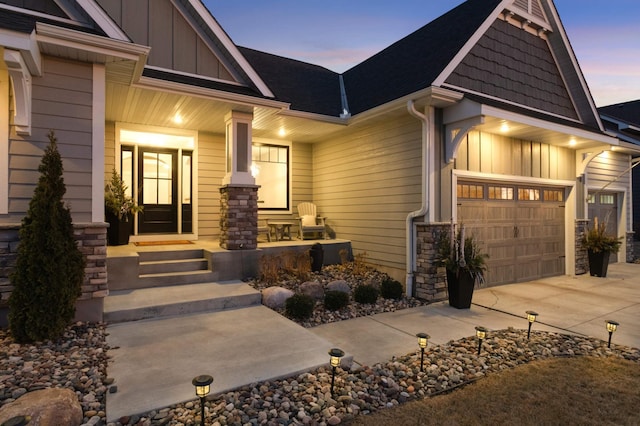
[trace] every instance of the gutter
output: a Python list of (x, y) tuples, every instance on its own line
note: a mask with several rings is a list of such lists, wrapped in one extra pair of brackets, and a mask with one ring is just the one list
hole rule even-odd
[(414, 219), (418, 217), (423, 216), (428, 212), (428, 173), (429, 149), (430, 145), (429, 136), (430, 118), (416, 110), (414, 100), (407, 101), (408, 113), (422, 122), (422, 182), (421, 186), (422, 192), (422, 199), (420, 209), (409, 213), (406, 219), (406, 295), (413, 296), (414, 288), (413, 290), (414, 273), (416, 265), (416, 248), (417, 232), (414, 225)]

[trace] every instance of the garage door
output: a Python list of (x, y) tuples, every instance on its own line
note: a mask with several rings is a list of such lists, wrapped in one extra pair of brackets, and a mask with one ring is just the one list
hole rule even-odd
[[(598, 192), (600, 193), (590, 193), (588, 199), (588, 214), (590, 219), (593, 220), (596, 216), (600, 223), (606, 223), (606, 233), (610, 235), (617, 235), (617, 193)], [(608, 262), (613, 263), (618, 261), (617, 253), (612, 253)]]
[(510, 184), (462, 182), (458, 185), (458, 222), (464, 224), (467, 233), (475, 235), (484, 249), (489, 255), (485, 277), (487, 285), (492, 285), (528, 281), (545, 277), (565, 274), (564, 243), (564, 188), (525, 186)]

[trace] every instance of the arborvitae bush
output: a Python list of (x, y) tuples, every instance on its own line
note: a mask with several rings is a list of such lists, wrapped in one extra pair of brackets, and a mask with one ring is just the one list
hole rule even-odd
[(295, 294), (285, 301), (285, 309), (286, 315), (292, 318), (301, 320), (309, 318), (312, 314), (315, 306), (315, 301), (311, 296), (303, 294)]
[(386, 299), (393, 299), (397, 300), (403, 298), (404, 289), (402, 284), (398, 281), (390, 278), (384, 280), (381, 284), (380, 291), (382, 297)]
[(379, 292), (377, 288), (371, 285), (360, 285), (355, 288), (354, 293), (354, 300), (359, 303), (366, 304), (372, 304), (376, 302), (379, 294)]
[(330, 290), (325, 293), (324, 301), (324, 305), (327, 310), (335, 311), (343, 308), (347, 306), (349, 302), (349, 296), (346, 292)]
[(70, 209), (64, 205), (62, 199), (66, 191), (63, 176), (62, 160), (57, 148), (55, 135), (52, 130), (49, 134), (50, 143), (46, 149), (38, 170), (41, 174), (19, 232), (20, 240), (15, 268), (9, 279), (13, 287), (9, 302), (9, 322), (11, 333), (17, 342), (41, 341), (60, 337), (75, 315), (75, 303), (81, 292), (81, 286), (84, 279), (85, 260), (75, 241)]

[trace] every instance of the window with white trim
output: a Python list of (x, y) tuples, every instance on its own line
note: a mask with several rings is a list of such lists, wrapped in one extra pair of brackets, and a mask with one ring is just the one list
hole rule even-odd
[(260, 187), (258, 190), (258, 206), (260, 210), (287, 211), (290, 209), (290, 164), (291, 146), (264, 142), (253, 142), (252, 147), (252, 157), (251, 172), (256, 182)]

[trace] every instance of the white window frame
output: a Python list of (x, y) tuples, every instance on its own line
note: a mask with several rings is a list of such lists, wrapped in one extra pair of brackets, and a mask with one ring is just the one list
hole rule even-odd
[[(293, 142), (286, 140), (287, 141), (280, 140), (261, 138), (254, 138), (252, 140), (252, 150), (254, 144), (261, 144), (286, 147), (288, 148), (287, 168), (288, 176), (288, 186), (287, 193), (288, 201), (287, 199), (288, 209), (262, 209), (258, 204), (258, 208), (262, 213), (272, 215), (280, 215), (278, 214), (287, 215), (292, 214), (293, 210), (292, 201), (293, 203), (292, 186), (292, 169), (293, 147)], [(257, 179), (255, 184), (258, 184)]]

